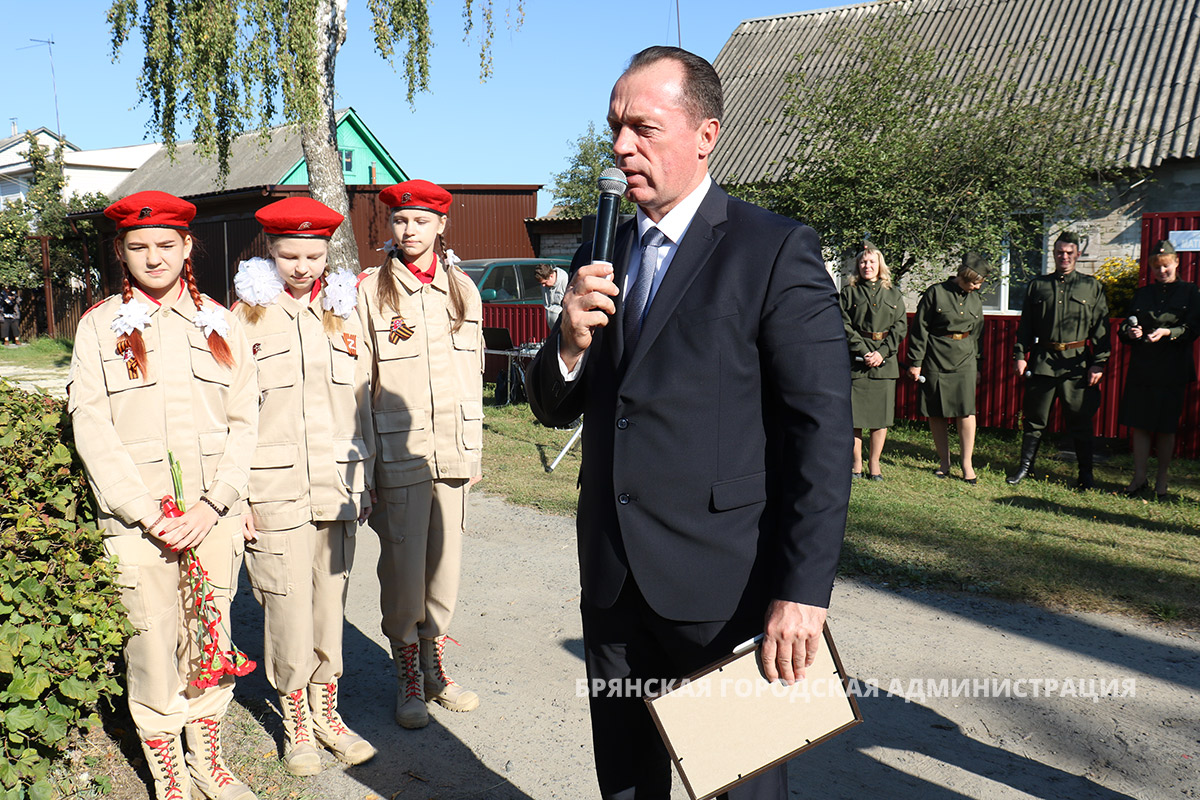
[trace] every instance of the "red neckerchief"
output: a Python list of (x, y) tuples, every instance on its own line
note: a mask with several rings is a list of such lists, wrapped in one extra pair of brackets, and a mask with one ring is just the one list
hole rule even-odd
[(419, 270), (414, 264), (404, 263), (405, 266), (413, 273), (422, 284), (428, 284), (433, 281), (438, 261), (437, 255), (434, 253), (434, 258), (428, 270), (424, 271)]
[[(314, 283), (307, 301), (310, 304), (316, 297), (321, 287), (321, 280), (319, 277), (314, 280)], [(288, 294), (288, 295), (293, 297), (293, 299), (298, 299), (292, 294), (290, 285), (285, 288)]]

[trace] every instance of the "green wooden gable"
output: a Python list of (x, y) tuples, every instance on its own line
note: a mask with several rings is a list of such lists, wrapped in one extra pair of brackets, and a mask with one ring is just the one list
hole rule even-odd
[[(408, 177), (362, 121), (353, 108), (348, 108), (339, 115), (336, 128), (338, 146), (346, 184), (350, 185), (375, 183), (384, 186), (406, 181)], [(290, 169), (279, 183), (283, 185), (308, 185), (307, 163), (302, 158)], [(375, 172), (374, 181), (371, 174), (372, 166)]]

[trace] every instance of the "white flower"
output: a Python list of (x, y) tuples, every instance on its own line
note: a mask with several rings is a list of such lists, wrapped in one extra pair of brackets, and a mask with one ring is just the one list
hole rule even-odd
[(135, 329), (141, 331), (150, 324), (150, 307), (134, 298), (120, 305), (116, 316), (111, 323), (111, 329), (119, 335), (130, 335)]
[(210, 306), (197, 311), (193, 321), (196, 326), (201, 329), (206, 338), (215, 332), (223, 338), (228, 334), (229, 324), (221, 308), (214, 306)]
[(273, 303), (285, 287), (284, 282), (277, 269), (273, 260), (256, 257), (240, 262), (235, 279), (235, 288), (238, 298), (249, 305), (264, 306)]
[(326, 278), (322, 302), (323, 307), (327, 310), (331, 310), (337, 315), (346, 320), (355, 311), (357, 295), (357, 278), (350, 270), (340, 269), (329, 274)]

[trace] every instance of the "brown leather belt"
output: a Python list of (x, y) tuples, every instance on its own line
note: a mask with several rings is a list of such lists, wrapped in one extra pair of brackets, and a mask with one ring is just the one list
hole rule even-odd
[(970, 334), (969, 330), (968, 332), (959, 332), (943, 334), (942, 337), (953, 340), (962, 340), (968, 338)]
[(888, 335), (888, 331), (880, 332), (875, 332), (859, 330), (860, 335), (868, 339), (875, 341), (882, 341)]
[(1086, 345), (1088, 340), (1078, 340), (1080, 341), (1066, 342), (1050, 342), (1046, 344), (1047, 349), (1060, 352), (1067, 350), (1083, 347)]

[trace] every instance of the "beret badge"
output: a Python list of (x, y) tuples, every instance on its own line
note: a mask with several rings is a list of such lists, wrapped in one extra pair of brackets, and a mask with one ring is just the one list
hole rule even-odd
[(139, 221), (150, 217), (153, 212), (151, 207), (147, 206), (142, 208), (141, 209), (138, 216)]
[(412, 202), (411, 201), (412, 196), (410, 192), (405, 192), (402, 196), (401, 201), (404, 203)]

